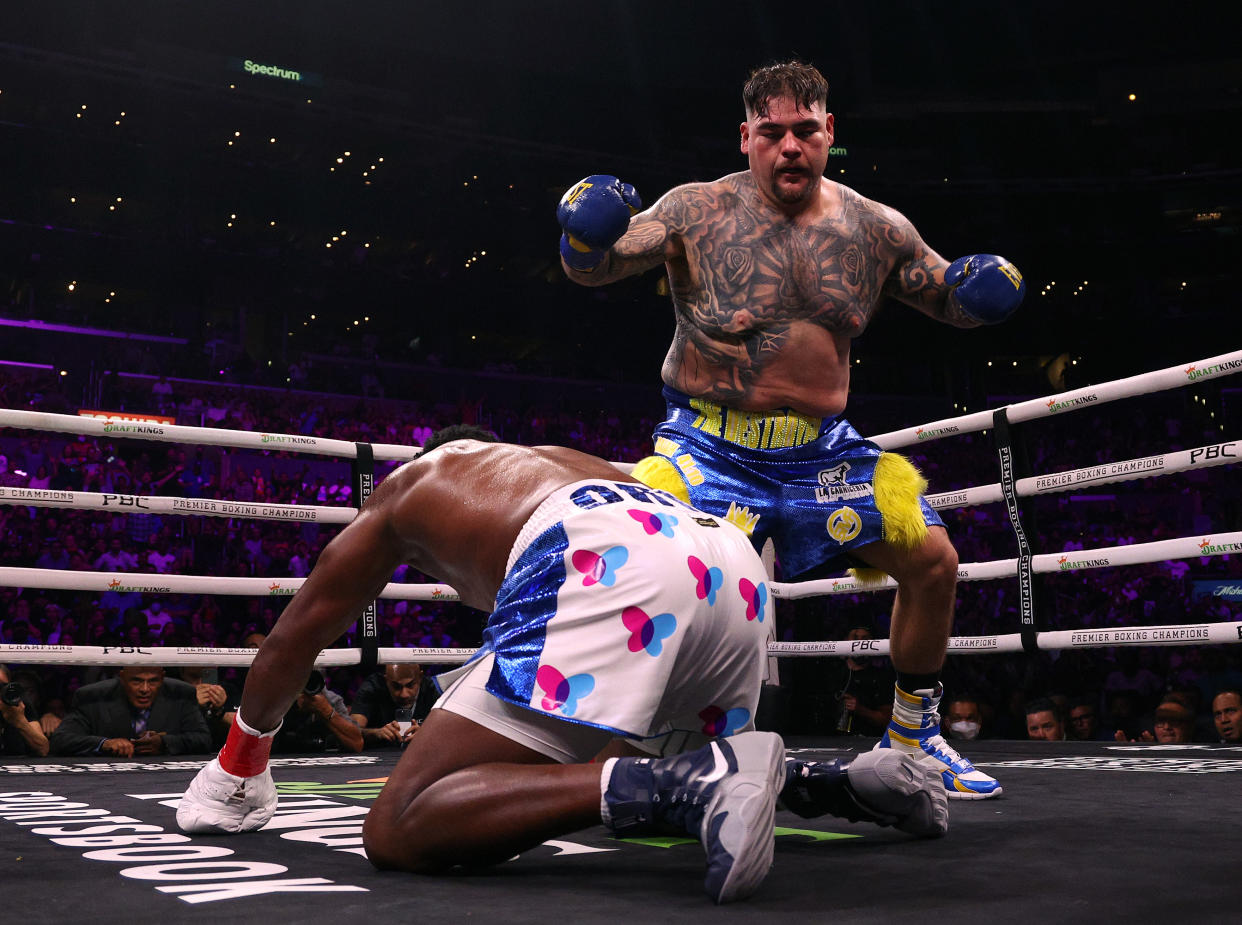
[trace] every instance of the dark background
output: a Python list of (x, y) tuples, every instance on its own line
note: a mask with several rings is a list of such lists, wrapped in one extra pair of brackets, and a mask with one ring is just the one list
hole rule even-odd
[[(636, 184), (648, 203), (674, 184), (711, 178), (746, 167), (737, 147), (741, 86), (751, 66), (797, 54), (828, 76), (839, 148), (826, 174), (906, 213), (939, 253), (1001, 252), (1026, 273), (1027, 306), (998, 328), (961, 333), (889, 304), (856, 345), (855, 389), (872, 393), (933, 393), (974, 407), (989, 396), (1043, 393), (1213, 356), (1242, 342), (1235, 297), (1242, 163), (1236, 141), (1242, 97), (1237, 17), (1227, 4), (891, 2), (882, 3), (414, 2), (180, 2), (135, 0), (125, 3), (7, 2), (0, 39), (0, 280), (9, 299), (5, 315), (184, 337), (182, 374), (223, 354), (230, 378), (283, 384), (290, 363), (322, 355), (654, 384), (672, 326), (660, 272), (592, 291), (567, 283), (556, 259), (555, 205), (562, 191), (586, 173), (612, 172)], [(10, 331), (0, 359), (47, 359), (47, 341)], [(301, 72), (301, 83), (242, 72), (243, 59)]]

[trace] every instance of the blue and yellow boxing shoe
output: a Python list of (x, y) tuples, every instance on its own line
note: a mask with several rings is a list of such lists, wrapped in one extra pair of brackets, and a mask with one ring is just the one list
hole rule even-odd
[(935, 690), (920, 690), (909, 693), (896, 686), (893, 717), (875, 749), (892, 748), (913, 756), (923, 765), (939, 770), (949, 799), (985, 799), (1001, 795), (1002, 788), (999, 782), (976, 769), (970, 761), (962, 756), (941, 736), (938, 707), (943, 689), (938, 685)]

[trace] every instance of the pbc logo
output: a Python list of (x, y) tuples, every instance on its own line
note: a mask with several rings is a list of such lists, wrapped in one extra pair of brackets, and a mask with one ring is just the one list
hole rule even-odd
[(1224, 458), (1237, 458), (1237, 442), (1232, 442), (1212, 446), (1198, 448), (1190, 451), (1190, 462), (1194, 463), (1201, 459), (1209, 461)]
[(850, 652), (867, 651), (879, 651), (875, 640), (871, 639), (852, 640), (850, 648)]

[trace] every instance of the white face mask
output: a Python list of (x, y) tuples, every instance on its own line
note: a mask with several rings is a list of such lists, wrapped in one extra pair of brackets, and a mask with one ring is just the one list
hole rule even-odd
[(968, 721), (959, 721), (950, 724), (949, 728), (957, 737), (968, 740), (975, 739), (978, 735), (981, 727), (979, 723)]

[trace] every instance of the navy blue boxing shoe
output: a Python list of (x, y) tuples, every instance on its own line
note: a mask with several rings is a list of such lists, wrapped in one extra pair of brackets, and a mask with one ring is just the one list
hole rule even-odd
[(676, 830), (697, 836), (707, 853), (706, 891), (717, 904), (747, 898), (758, 888), (772, 865), (774, 852), (774, 821), (776, 796), (786, 780), (783, 742), (777, 734), (764, 732), (750, 732), (716, 740), (695, 751), (660, 759), (613, 758), (605, 768), (602, 807), (605, 824), (618, 836), (628, 837)]

